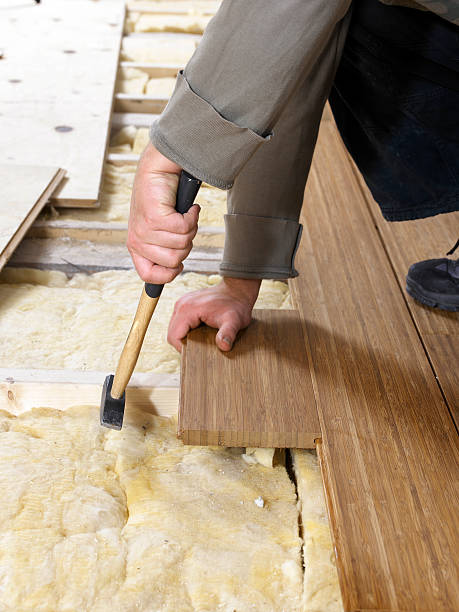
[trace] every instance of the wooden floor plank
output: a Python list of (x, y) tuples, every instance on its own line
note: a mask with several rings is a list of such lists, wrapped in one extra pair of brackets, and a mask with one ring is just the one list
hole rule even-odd
[(255, 310), (253, 323), (243, 332), (230, 353), (224, 353), (218, 350), (215, 344), (215, 330), (203, 326), (189, 334), (184, 348), (181, 365), (181, 387), (178, 430), (185, 444), (262, 447), (285, 447), (314, 448), (314, 441), (321, 436), (300, 319), (296, 311), (274, 310)]
[(458, 449), (454, 426), (370, 215), (357, 180), (332, 122), (323, 122), (306, 193), (303, 216), (304, 232), (297, 259), (300, 276), (289, 282), (304, 323), (322, 434), (321, 455), (339, 576), (345, 610), (450, 611), (459, 609), (457, 505)]
[[(459, 237), (459, 212), (439, 215), (432, 218), (396, 223), (390, 223), (384, 220), (378, 207), (357, 168), (353, 165), (354, 170), (357, 175), (367, 203), (391, 261), (401, 288), (404, 292), (405, 281), (409, 266), (416, 262), (428, 259), (443, 258)], [(410, 311), (429, 357), (456, 424), (459, 428), (459, 313), (428, 308), (404, 293), (406, 297)]]
[(15, 165), (10, 164), (2, 164), (0, 168), (0, 271), (10, 257), (56, 188), (65, 176), (65, 171), (59, 168), (53, 167)]
[(48, 0), (39, 4), (12, 3), (1, 12), (5, 23), (2, 32), (2, 49), (5, 55), (0, 63), (0, 79), (2, 90), (0, 109), (0, 130), (3, 135), (0, 161), (10, 163), (57, 166), (67, 169), (67, 177), (54, 197), (54, 204), (62, 206), (94, 206), (98, 201), (104, 158), (107, 145), (125, 8), (122, 0), (65, 0)]

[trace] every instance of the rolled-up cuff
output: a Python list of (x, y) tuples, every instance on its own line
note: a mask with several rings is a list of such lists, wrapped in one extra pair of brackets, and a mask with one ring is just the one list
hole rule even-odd
[(297, 277), (298, 273), (294, 266), (294, 261), (301, 237), (302, 225), (293, 220), (238, 214), (226, 214), (225, 219), (226, 233), (224, 253), (222, 262), (220, 266), (220, 273), (224, 276), (230, 276), (238, 278), (282, 279)]
[(175, 162), (192, 175), (218, 188), (225, 189), (231, 188), (235, 177), (259, 146), (271, 138), (271, 134), (261, 136), (247, 127), (242, 127), (225, 119), (205, 100), (193, 92), (182, 71), (178, 75), (174, 92), (162, 115), (152, 126), (150, 132), (151, 141), (158, 150), (169, 159)]

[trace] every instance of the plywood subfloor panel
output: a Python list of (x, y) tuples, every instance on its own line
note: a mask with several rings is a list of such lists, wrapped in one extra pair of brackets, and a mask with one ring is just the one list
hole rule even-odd
[(357, 180), (332, 122), (323, 122), (306, 193), (303, 217), (304, 231), (296, 262), (301, 275), (289, 283), (303, 319), (322, 433), (321, 460), (343, 601), (345, 610), (424, 611), (436, 612), (459, 610), (457, 492), (458, 460), (456, 432), (367, 207)]
[(203, 326), (189, 334), (183, 351), (181, 377), (181, 396), (179, 414), (179, 433), (185, 444), (204, 444), (229, 446), (314, 448), (314, 439), (321, 437), (300, 320), (297, 311), (255, 310), (253, 323), (240, 336), (230, 353), (222, 353), (215, 345), (215, 330)]
[(49, 198), (64, 177), (65, 171), (59, 168), (51, 167), (8, 165), (3, 163), (0, 167), (0, 270), (2, 269)]
[[(365, 197), (394, 269), (401, 287), (404, 292), (406, 275), (411, 264), (422, 260), (446, 257), (445, 253), (454, 245), (459, 236), (459, 212), (436, 216), (432, 218), (396, 223), (390, 223), (384, 220), (379, 208), (355, 166), (354, 166), (364, 193)], [(459, 313), (429, 308), (419, 303), (405, 293), (409, 309), (430, 359), (447, 402), (458, 427), (459, 421)], [(459, 256), (455, 253), (452, 257)]]
[(124, 16), (124, 3), (120, 0), (65, 0), (48, 0), (38, 5), (19, 3), (2, 9), (2, 46), (4, 57), (0, 63), (0, 80), (2, 91), (0, 106), (0, 130), (2, 134), (1, 162), (36, 165), (40, 164), (64, 167), (67, 171), (67, 177), (54, 197), (54, 204), (68, 206), (94, 206), (98, 199), (104, 158), (106, 150)]

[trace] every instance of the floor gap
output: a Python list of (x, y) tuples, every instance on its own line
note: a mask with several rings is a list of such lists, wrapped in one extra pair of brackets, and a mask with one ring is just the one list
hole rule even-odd
[[(297, 499), (297, 505), (300, 506), (300, 499), (299, 497), (297, 481), (293, 465), (293, 458), (292, 454), (291, 449), (285, 449), (285, 465), (287, 473), (294, 486), (295, 490), (295, 494)], [(303, 576), (305, 571), (304, 548), (304, 540), (303, 535), (304, 533), (302, 521), (301, 509), (302, 508), (298, 507), (298, 533), (302, 543), (300, 549), (302, 567), (303, 571)], [(304, 579), (303, 582), (304, 585)]]

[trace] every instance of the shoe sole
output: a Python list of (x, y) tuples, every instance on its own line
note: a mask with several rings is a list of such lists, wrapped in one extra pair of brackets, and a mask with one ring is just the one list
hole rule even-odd
[(420, 291), (417, 286), (407, 280), (406, 289), (407, 293), (413, 298), (424, 305), (432, 308), (436, 308), (447, 311), (452, 312), (459, 312), (459, 305), (450, 304), (443, 302), (438, 301), (428, 297)]

